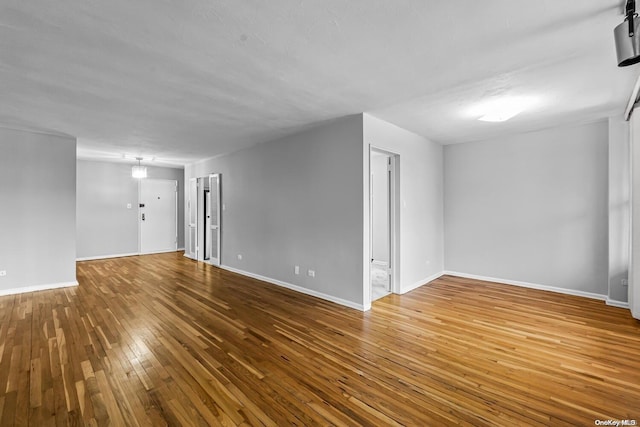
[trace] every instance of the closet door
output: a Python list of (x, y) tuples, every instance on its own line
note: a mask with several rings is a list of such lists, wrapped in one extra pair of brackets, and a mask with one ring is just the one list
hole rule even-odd
[(220, 191), (220, 174), (211, 174), (209, 177), (209, 201), (207, 214), (208, 218), (209, 238), (207, 239), (209, 243), (209, 263), (216, 266), (220, 266), (220, 253), (221, 233), (220, 222), (221, 218), (220, 211), (221, 202)]
[(187, 243), (185, 249), (185, 256), (193, 259), (197, 259), (197, 178), (193, 178), (189, 180), (187, 206), (188, 216), (187, 220), (188, 224)]

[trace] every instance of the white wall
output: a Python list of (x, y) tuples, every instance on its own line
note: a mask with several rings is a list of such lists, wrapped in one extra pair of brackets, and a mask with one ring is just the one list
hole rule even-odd
[(552, 129), (477, 142), (446, 146), (444, 152), (445, 166), (445, 270), (509, 281), (526, 282), (604, 298), (608, 290), (608, 194), (608, 126), (606, 120), (594, 123)]
[[(362, 225), (363, 200), (362, 157), (362, 115), (340, 119), (295, 135), (187, 166), (185, 170), (185, 180), (215, 172), (221, 173), (221, 194), (224, 207), (221, 220), (222, 266), (261, 277), (357, 308), (363, 308), (362, 281), (363, 230)], [(300, 265), (301, 275), (294, 275), (294, 265)], [(305, 273), (310, 269), (315, 270), (315, 278), (310, 277)]]
[(628, 301), (628, 287), (622, 284), (628, 280), (630, 221), (630, 159), (629, 123), (621, 117), (609, 118), (609, 147), (608, 164), (609, 184), (608, 188), (609, 200), (609, 276), (608, 303), (623, 305)]
[(379, 148), (399, 155), (400, 182), (399, 243), (400, 266), (399, 273), (399, 291), (403, 293), (412, 290), (438, 276), (444, 268), (443, 247), (443, 147), (413, 133), (364, 113), (363, 157), (364, 161), (364, 225), (365, 251), (363, 256), (364, 264), (365, 292), (364, 301), (368, 299), (369, 261), (369, 146)]
[[(75, 235), (77, 240), (77, 255), (78, 259), (105, 257), (138, 253), (138, 180), (131, 176), (131, 165), (119, 163), (83, 160), (77, 160), (77, 204), (76, 208), (77, 224)], [(175, 168), (151, 167), (147, 166), (149, 179), (169, 179), (178, 181), (178, 248), (184, 247), (184, 170)], [(127, 204), (131, 204), (131, 209), (127, 209)]]
[(0, 129), (0, 270), (6, 270), (6, 276), (0, 278), (0, 294), (14, 293), (35, 288), (46, 288), (76, 284), (75, 258), (76, 254), (75, 232), (76, 174), (76, 139), (4, 129)]

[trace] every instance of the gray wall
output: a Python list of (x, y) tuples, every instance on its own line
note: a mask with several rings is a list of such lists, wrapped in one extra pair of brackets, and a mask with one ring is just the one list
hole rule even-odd
[[(77, 226), (76, 233), (78, 258), (90, 258), (138, 253), (138, 179), (131, 177), (131, 164), (83, 160), (77, 160)], [(148, 178), (178, 180), (178, 248), (184, 247), (184, 170), (175, 168), (152, 167), (147, 166)], [(128, 202), (133, 207), (127, 209)]]
[(608, 287), (608, 199), (607, 195), (608, 179), (608, 126), (606, 120), (601, 122), (565, 127), (478, 142), (446, 146), (444, 151), (445, 169), (445, 270), (507, 280), (519, 281), (605, 295)]
[(609, 189), (609, 280), (608, 299), (614, 301), (623, 303), (628, 301), (628, 287), (622, 284), (628, 280), (629, 254), (630, 217), (630, 157), (629, 124), (621, 117), (609, 119)]
[(0, 270), (7, 270), (7, 275), (0, 278), (0, 291), (25, 287), (76, 283), (75, 261), (76, 253), (75, 230), (75, 213), (76, 191), (75, 187), (76, 165), (76, 140), (70, 138), (10, 130), (0, 128)]
[[(221, 192), (224, 208), (221, 221), (222, 227), (222, 265), (308, 289), (356, 305), (363, 305), (362, 284), (363, 213), (362, 115), (341, 119), (289, 137), (257, 145), (251, 148), (187, 166), (185, 170), (186, 179), (203, 176), (214, 172), (221, 173)], [(315, 279), (305, 275), (308, 269), (315, 270)], [(300, 265), (301, 275), (294, 275), (294, 265)], [(236, 257), (242, 253), (242, 261)]]
[[(368, 231), (369, 216), (368, 189), (369, 147), (379, 148), (399, 155), (400, 182), (399, 243), (400, 267), (399, 274), (400, 292), (404, 293), (424, 283), (441, 273), (444, 265), (443, 252), (443, 147), (411, 132), (369, 115), (365, 113), (364, 120), (365, 184), (363, 189), (366, 202), (364, 219), (365, 227)], [(365, 232), (366, 252), (364, 259), (368, 259), (369, 237)], [(365, 277), (369, 278), (367, 270)]]

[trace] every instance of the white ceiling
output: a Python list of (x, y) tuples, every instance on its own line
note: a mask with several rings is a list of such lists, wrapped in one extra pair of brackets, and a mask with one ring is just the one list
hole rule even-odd
[[(125, 154), (151, 156), (170, 164), (183, 164), (270, 140), (343, 115), (367, 112), (444, 144), (469, 141), (503, 134), (601, 118), (622, 113), (638, 71), (637, 66), (620, 69), (616, 65), (612, 28), (622, 21), (623, 0), (457, 0), (271, 0), (267, 1), (211, 0), (109, 0), (0, 0), (0, 124), (8, 127), (66, 134), (77, 137), (79, 157), (120, 158)], [(505, 123), (482, 123), (469, 110), (479, 102), (498, 95), (532, 96), (538, 101), (532, 109)]]

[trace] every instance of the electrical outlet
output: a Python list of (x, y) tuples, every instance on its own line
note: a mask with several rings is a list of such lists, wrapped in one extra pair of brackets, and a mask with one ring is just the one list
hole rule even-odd
[(308, 270), (308, 276), (311, 277), (315, 277), (315, 271), (313, 270)]
[(297, 264), (294, 268), (294, 273), (297, 275), (301, 274), (300, 273), (300, 269), (298, 265)]
[(242, 254), (237, 254), (237, 258), (238, 260), (242, 260), (243, 257)]
[(628, 286), (628, 280), (626, 279), (621, 279), (621, 285), (624, 286)]
[(0, 270), (0, 277), (2, 276), (6, 276), (7, 274), (6, 270)]

